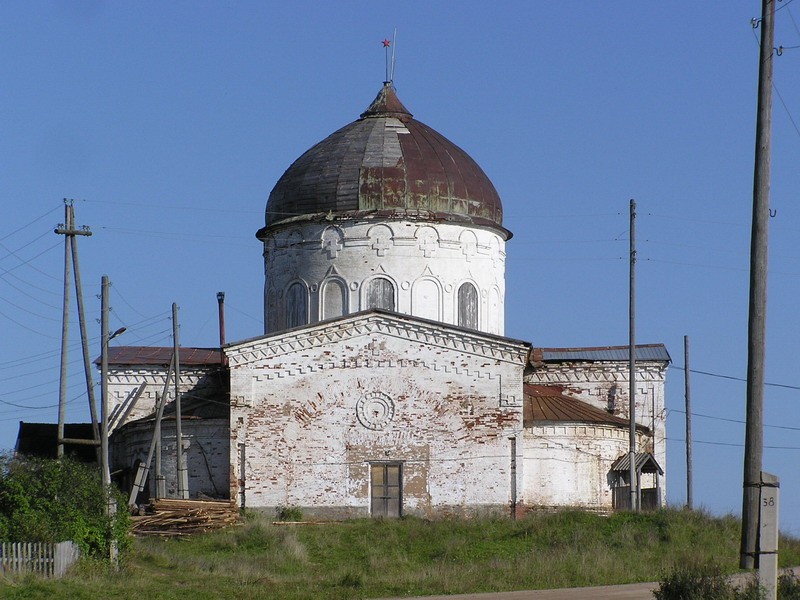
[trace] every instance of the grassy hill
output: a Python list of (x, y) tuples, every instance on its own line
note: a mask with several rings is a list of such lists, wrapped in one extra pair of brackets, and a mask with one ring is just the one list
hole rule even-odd
[[(0, 579), (0, 597), (11, 599), (118, 599), (139, 598), (162, 599), (358, 598), (501, 591), (623, 583), (658, 580), (675, 567), (714, 563), (728, 573), (738, 570), (739, 521), (733, 517), (713, 518), (703, 513), (669, 510), (646, 514), (619, 513), (608, 517), (580, 512), (533, 514), (519, 522), (500, 518), (430, 521), (410, 518), (384, 521), (362, 520), (319, 525), (274, 524), (262, 517), (252, 516), (242, 525), (203, 535), (177, 539), (138, 538), (119, 573), (108, 573), (101, 565), (84, 563), (62, 581)], [(800, 539), (782, 538), (781, 561), (783, 566), (800, 564)]]

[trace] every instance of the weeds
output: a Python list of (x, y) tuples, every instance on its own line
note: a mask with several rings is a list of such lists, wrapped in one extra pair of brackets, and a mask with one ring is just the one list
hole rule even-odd
[[(739, 524), (734, 518), (715, 519), (701, 513), (667, 511), (651, 514), (618, 513), (607, 517), (579, 512), (533, 514), (517, 521), (500, 518), (424, 520), (415, 518), (377, 521), (367, 519), (320, 525), (275, 526), (267, 516), (250, 516), (243, 525), (212, 533), (179, 539), (137, 539), (123, 572), (114, 573), (91, 567), (57, 582), (0, 582), (0, 598), (39, 598), (125, 599), (132, 597), (157, 597), (161, 599), (234, 597), (238, 599), (280, 598), (290, 600), (320, 597), (338, 599), (486, 592), (653, 581), (684, 564), (705, 564), (709, 557), (721, 557), (720, 574), (737, 571)], [(784, 537), (781, 548), (782, 563), (800, 564), (800, 541)], [(674, 575), (669, 584), (689, 583)], [(800, 594), (783, 598), (800, 600)], [(713, 591), (714, 580), (707, 585)]]
[(289, 522), (297, 522), (302, 521), (303, 517), (302, 511), (299, 507), (289, 506), (279, 506), (276, 510), (276, 517), (278, 521)]

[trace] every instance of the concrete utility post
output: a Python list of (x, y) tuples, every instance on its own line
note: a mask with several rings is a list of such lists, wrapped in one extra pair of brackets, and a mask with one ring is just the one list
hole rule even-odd
[(777, 596), (779, 521), (779, 502), (780, 482), (778, 477), (762, 471), (760, 483), (760, 509), (759, 520), (760, 524), (759, 539), (759, 584), (765, 592), (764, 600), (776, 600)]

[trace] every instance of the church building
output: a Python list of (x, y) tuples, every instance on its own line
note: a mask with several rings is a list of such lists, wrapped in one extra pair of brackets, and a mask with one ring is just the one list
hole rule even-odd
[[(606, 510), (629, 507), (630, 440), (628, 347), (542, 348), (506, 335), (504, 318), (506, 245), (513, 235), (504, 225), (502, 203), (492, 183), (468, 153), (412, 116), (387, 82), (361, 116), (309, 149), (290, 166), (276, 184), (267, 201), (265, 225), (255, 235), (262, 244), (265, 274), (263, 335), (213, 348), (180, 348), (181, 441), (187, 472), (182, 487), (178, 478), (175, 396), (168, 385), (172, 348), (112, 347), (109, 383), (113, 413), (112, 463), (129, 487), (137, 468), (146, 462), (156, 428), (161, 466), (150, 465), (144, 495), (230, 498), (249, 509), (273, 512), (281, 507), (299, 507), (309, 517), (326, 518), (463, 515), (490, 511), (517, 515), (529, 509), (567, 507)], [(664, 505), (665, 429), (664, 380), (670, 358), (663, 344), (636, 346), (636, 470), (643, 507)], [(159, 399), (166, 396), (166, 404), (159, 420)]]

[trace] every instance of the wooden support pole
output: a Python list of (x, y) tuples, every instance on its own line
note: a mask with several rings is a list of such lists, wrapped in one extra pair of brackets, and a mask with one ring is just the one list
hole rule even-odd
[(759, 505), (763, 447), (763, 404), (765, 372), (766, 321), (770, 163), (770, 149), (774, 28), (773, 24), (775, 7), (774, 0), (762, 0), (761, 35), (759, 71), (751, 239), (747, 382), (745, 447), (744, 452), (742, 530), (740, 553), (740, 567), (747, 569), (758, 568)]
[(629, 467), (630, 489), (630, 509), (636, 512), (639, 508), (638, 495), (639, 482), (636, 467), (636, 388), (635, 307), (635, 265), (636, 261), (635, 238), (635, 228), (636, 206), (635, 199), (630, 199), (630, 232), (629, 293), (629, 414), (630, 421), (629, 428), (629, 457), (630, 463)]
[(685, 396), (685, 418), (686, 432), (685, 436), (686, 450), (687, 486), (687, 509), (693, 510), (693, 476), (692, 453), (692, 415), (690, 386), (689, 347), (689, 337), (684, 335), (684, 348), (685, 358), (684, 362)]
[(181, 499), (189, 499), (188, 486), (188, 471), (183, 447), (181, 397), (180, 386), (179, 334), (178, 315), (178, 305), (173, 302), (172, 307), (173, 331), (173, 342), (174, 348), (173, 352), (175, 375), (175, 399), (176, 421), (176, 450), (177, 472), (177, 481), (178, 497)]

